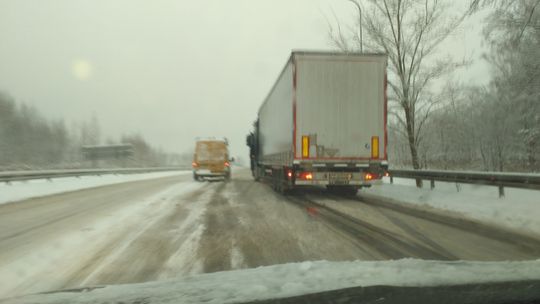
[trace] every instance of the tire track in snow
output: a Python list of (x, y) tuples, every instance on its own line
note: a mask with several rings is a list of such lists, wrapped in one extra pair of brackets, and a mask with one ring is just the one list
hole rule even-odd
[[(95, 201), (102, 202), (107, 194), (109, 205), (94, 205), (94, 209), (77, 217), (51, 225), (8, 241), (8, 246), (7, 258), (3, 259), (4, 264), (0, 265), (0, 295), (13, 295), (61, 288), (70, 282), (76, 272), (84, 272), (85, 263), (95, 256), (99, 260), (108, 254), (103, 245), (121, 235), (125, 236), (126, 226), (141, 218), (145, 211), (155, 206), (170, 189), (177, 187), (182, 179), (173, 178), (148, 181), (142, 185), (138, 182), (118, 185), (112, 189), (107, 187), (80, 191), (78, 197), (73, 197), (74, 194), (53, 196), (37, 200), (38, 204), (37, 210), (27, 206), (35, 205), (33, 200), (26, 203), (4, 205), (9, 208), (24, 207), (16, 214), (15, 221), (19, 218), (29, 221), (39, 221), (42, 216), (57, 216), (55, 212), (69, 212), (80, 207), (84, 209)], [(122, 243), (120, 240), (105, 247), (112, 249)], [(40, 202), (50, 202), (51, 208), (41, 212), (47, 205)], [(0, 249), (0, 255), (7, 253)]]
[(190, 182), (184, 187), (180, 189), (177, 185), (161, 195), (163, 199), (154, 202), (137, 215), (137, 219), (132, 219), (132, 223), (125, 226), (124, 230), (117, 233), (115, 237), (102, 245), (100, 250), (87, 260), (85, 265), (70, 278), (64, 287), (81, 286), (92, 284), (110, 284), (140, 282), (156, 279), (169, 256), (174, 253), (181, 240), (175, 233), (183, 233), (178, 224), (190, 216), (189, 205), (207, 190), (204, 184), (194, 184)]
[(234, 230), (237, 223), (236, 218), (231, 208), (227, 198), (222, 193), (226, 185), (225, 183), (221, 183), (218, 187), (212, 197), (205, 214), (205, 228), (198, 249), (198, 255), (202, 262), (204, 273), (227, 270), (231, 270), (231, 259), (230, 255), (232, 242), (231, 234)]

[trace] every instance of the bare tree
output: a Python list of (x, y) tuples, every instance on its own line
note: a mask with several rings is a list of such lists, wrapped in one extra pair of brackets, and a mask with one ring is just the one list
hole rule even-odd
[[(436, 0), (365, 0), (363, 24), (367, 37), (365, 48), (370, 51), (388, 53), (390, 74), (388, 80), (390, 100), (394, 102), (394, 107), (390, 107), (390, 112), (395, 118), (401, 130), (400, 132), (406, 137), (410, 152), (412, 165), (416, 170), (421, 167), (418, 149), (421, 143), (423, 127), (433, 109), (441, 100), (428, 89), (434, 81), (460, 67), (464, 63), (456, 62), (449, 58), (435, 58), (437, 48), (465, 18), (466, 12), (462, 14), (452, 14), (448, 3)], [(333, 41), (338, 48), (343, 48), (343, 38), (340, 30), (338, 35), (333, 35)], [(416, 181), (420, 187), (422, 181)]]

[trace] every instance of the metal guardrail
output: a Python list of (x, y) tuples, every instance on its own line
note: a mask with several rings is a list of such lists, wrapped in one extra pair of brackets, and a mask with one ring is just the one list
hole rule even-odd
[(172, 171), (187, 170), (191, 168), (186, 166), (187, 167), (166, 167), (144, 168), (127, 168), (105, 169), (86, 169), (52, 170), (26, 171), (10, 171), (0, 172), (0, 182), (4, 182), (9, 183), (15, 181), (21, 181), (39, 179), (47, 179), (67, 177), (91, 176), (113, 174), (129, 174), (144, 173), (157, 172)]
[(540, 190), (540, 174), (514, 173), (492, 172), (464, 171), (447, 171), (425, 170), (390, 170), (390, 182), (393, 183), (393, 177), (416, 179), (429, 180), (431, 189), (435, 188), (435, 181), (452, 182), (458, 183), (475, 184), (497, 186), (499, 189), (499, 196), (504, 197), (504, 187), (508, 187), (530, 189)]

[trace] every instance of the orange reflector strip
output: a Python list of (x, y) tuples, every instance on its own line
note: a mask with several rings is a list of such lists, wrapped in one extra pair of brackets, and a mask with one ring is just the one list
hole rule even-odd
[(309, 136), (302, 136), (302, 157), (305, 158), (309, 158)]
[(373, 136), (371, 139), (371, 158), (374, 159), (378, 159), (379, 157), (379, 137), (377, 136)]

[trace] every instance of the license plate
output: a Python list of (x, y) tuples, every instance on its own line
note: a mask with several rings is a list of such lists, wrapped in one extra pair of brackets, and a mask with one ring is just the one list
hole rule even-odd
[(329, 182), (330, 184), (339, 185), (348, 185), (349, 183), (349, 174), (344, 174), (337, 173), (333, 174), (330, 174), (329, 177)]
[(332, 180), (331, 179), (330, 184), (335, 185), (347, 185), (349, 184), (349, 180)]
[(223, 166), (211, 166), (210, 168), (212, 172), (222, 172), (223, 170)]

